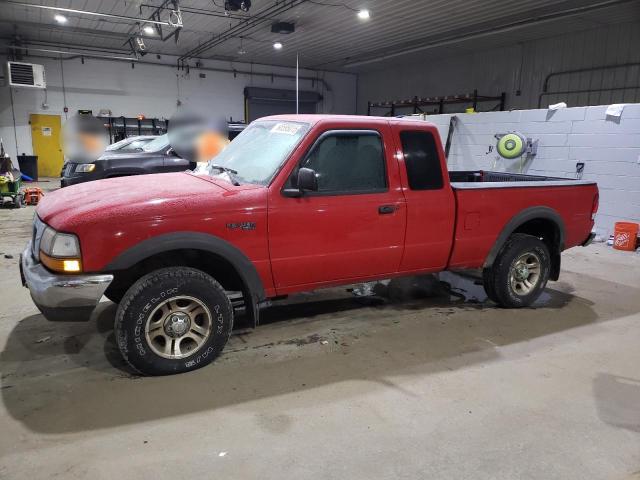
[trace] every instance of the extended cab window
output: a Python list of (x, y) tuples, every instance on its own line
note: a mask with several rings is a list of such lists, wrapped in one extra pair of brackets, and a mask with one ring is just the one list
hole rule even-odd
[(413, 190), (426, 190), (441, 189), (443, 186), (443, 179), (440, 161), (434, 137), (431, 133), (422, 131), (402, 131), (400, 135), (409, 184), (409, 187)]
[(383, 191), (387, 188), (384, 152), (380, 136), (377, 131), (347, 132), (334, 131), (324, 134), (305, 159), (300, 166), (312, 169), (316, 172), (318, 179), (318, 192), (325, 194), (356, 193), (367, 193)]

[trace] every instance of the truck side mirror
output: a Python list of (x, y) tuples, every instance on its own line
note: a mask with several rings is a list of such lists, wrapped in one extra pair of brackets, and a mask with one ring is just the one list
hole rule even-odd
[(299, 168), (297, 176), (297, 188), (287, 188), (282, 191), (284, 196), (296, 198), (297, 197), (301, 197), (305, 191), (318, 191), (317, 173), (312, 169), (306, 168)]
[(306, 168), (300, 168), (298, 172), (298, 180), (297, 184), (300, 191), (318, 191), (318, 184), (316, 172), (312, 169)]

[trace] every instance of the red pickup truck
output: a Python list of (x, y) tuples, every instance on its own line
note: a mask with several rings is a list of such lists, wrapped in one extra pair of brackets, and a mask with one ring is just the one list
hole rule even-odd
[(119, 304), (115, 321), (116, 340), (126, 361), (144, 374), (170, 374), (201, 368), (220, 354), (231, 332), (235, 313), (228, 292), (240, 292), (249, 318), (257, 326), (261, 309), (272, 299), (300, 291), (445, 270), (482, 269), (487, 296), (503, 307), (526, 307), (537, 298), (549, 279), (558, 280), (562, 250), (591, 242), (594, 216), (598, 207), (598, 188), (594, 182), (482, 171), (449, 172), (436, 128), (427, 122), (388, 118), (304, 115), (267, 117), (254, 122), (202, 171), (109, 179), (66, 188), (46, 196), (37, 208), (32, 239), (21, 259), (22, 277), (40, 311), (50, 320), (69, 320), (79, 316), (87, 318), (103, 295)]

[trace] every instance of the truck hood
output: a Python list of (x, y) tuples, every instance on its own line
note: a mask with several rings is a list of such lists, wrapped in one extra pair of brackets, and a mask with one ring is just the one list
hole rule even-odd
[(120, 221), (133, 221), (152, 218), (158, 218), (178, 214), (197, 199), (207, 199), (207, 203), (216, 202), (226, 193), (233, 194), (224, 185), (223, 181), (216, 182), (209, 178), (181, 172), (115, 178), (88, 182), (68, 187), (46, 194), (38, 205), (37, 214), (46, 223), (59, 230), (73, 231), (74, 225), (98, 220), (115, 222)]

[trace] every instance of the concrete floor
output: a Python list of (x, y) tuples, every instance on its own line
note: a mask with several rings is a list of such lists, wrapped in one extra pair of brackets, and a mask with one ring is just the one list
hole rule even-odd
[(118, 356), (111, 331), (116, 306), (104, 300), (88, 323), (58, 324), (46, 322), (31, 303), (27, 290), (19, 286), (17, 256), (28, 239), (33, 208), (0, 211), (0, 252), (13, 255), (12, 260), (0, 255), (0, 373), (0, 478), (25, 479), (199, 478), (456, 479), (640, 479), (640, 256), (597, 245), (566, 252), (561, 281), (552, 283), (535, 308), (517, 311), (494, 308), (474, 281), (447, 273), (440, 278), (454, 286), (428, 299), (414, 295), (371, 306), (362, 305), (341, 289), (300, 296), (264, 312), (265, 325), (250, 333), (234, 335), (221, 358), (210, 366), (190, 374), (159, 378), (140, 378), (128, 374)]

